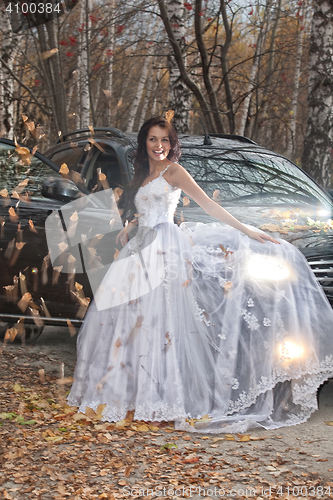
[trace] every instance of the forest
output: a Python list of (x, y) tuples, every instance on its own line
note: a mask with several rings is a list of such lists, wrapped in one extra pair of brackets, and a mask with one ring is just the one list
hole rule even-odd
[(127, 132), (137, 132), (144, 119), (174, 109), (174, 123), (179, 133), (202, 134), (204, 129), (211, 133), (244, 135), (261, 145), (285, 155), (309, 173), (325, 188), (332, 186), (333, 140), (333, 1), (326, 0), (254, 0), (250, 3), (243, 0), (78, 0), (66, 0), (67, 8), (46, 23), (27, 22), (29, 14), (14, 13), (7, 8), (14, 3), (3, 3), (0, 13), (0, 135), (44, 151), (66, 132), (85, 127), (112, 126)]

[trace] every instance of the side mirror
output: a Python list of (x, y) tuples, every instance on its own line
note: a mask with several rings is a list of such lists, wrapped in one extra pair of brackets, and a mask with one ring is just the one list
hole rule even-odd
[(60, 201), (67, 202), (78, 198), (80, 191), (73, 181), (69, 179), (63, 178), (57, 178), (51, 177), (42, 185), (42, 195), (47, 198), (51, 198)]

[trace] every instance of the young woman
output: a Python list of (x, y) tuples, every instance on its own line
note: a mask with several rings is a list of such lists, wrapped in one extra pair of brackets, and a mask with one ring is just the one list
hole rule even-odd
[[(128, 411), (134, 410), (134, 419), (150, 421), (174, 421), (177, 429), (207, 432), (243, 432), (250, 427), (261, 426), (267, 429), (304, 422), (317, 407), (316, 390), (322, 382), (333, 375), (333, 312), (304, 257), (296, 248), (282, 240), (277, 240), (257, 229), (244, 225), (206, 195), (184, 168), (177, 163), (180, 153), (178, 137), (173, 127), (161, 116), (147, 121), (139, 132), (134, 177), (118, 203), (127, 222), (116, 238), (124, 246), (108, 271), (89, 309), (78, 338), (78, 359), (68, 404), (79, 406), (83, 413), (87, 406), (96, 410), (99, 405), (104, 405), (103, 420), (116, 421), (125, 418)], [(173, 221), (174, 213), (182, 190), (210, 215), (222, 223), (183, 223), (178, 227)], [(128, 238), (137, 225), (137, 232), (133, 238)]]

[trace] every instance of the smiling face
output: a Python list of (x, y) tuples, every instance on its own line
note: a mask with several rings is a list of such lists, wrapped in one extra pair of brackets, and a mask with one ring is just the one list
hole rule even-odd
[(149, 163), (154, 162), (152, 163), (160, 162), (166, 159), (168, 155), (171, 148), (170, 140), (168, 130), (164, 128), (158, 126), (154, 126), (149, 129), (146, 141), (146, 145), (147, 153), (149, 159)]

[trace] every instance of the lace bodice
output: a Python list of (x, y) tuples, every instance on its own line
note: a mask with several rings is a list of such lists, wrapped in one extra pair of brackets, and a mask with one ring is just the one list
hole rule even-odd
[(169, 167), (171, 165), (168, 165), (165, 170), (160, 173), (158, 177), (154, 179), (145, 185), (140, 187), (135, 197), (134, 202), (137, 210), (140, 215), (139, 220), (139, 226), (155, 227), (158, 224), (165, 222), (173, 222), (174, 213), (180, 198), (181, 189), (172, 186), (164, 179), (163, 175)]

